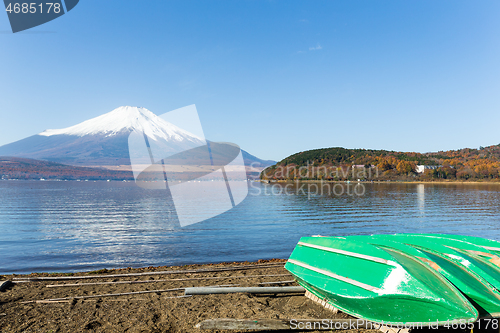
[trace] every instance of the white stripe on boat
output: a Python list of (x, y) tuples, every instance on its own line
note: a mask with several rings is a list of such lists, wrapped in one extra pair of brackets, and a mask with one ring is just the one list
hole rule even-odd
[(488, 250), (496, 251), (500, 251), (500, 248), (495, 247), (483, 246), (482, 247)]
[(333, 248), (312, 244), (301, 242), (297, 244), (300, 245), (317, 249), (344, 255), (372, 261), (376, 262), (393, 266), (397, 266), (393, 261), (380, 258), (361, 254)]
[[(468, 250), (460, 249), (445, 245), (447, 247), (455, 251), (459, 252), (464, 251), (470, 254), (471, 254), (488, 257), (491, 258), (496, 258), (498, 257), (494, 254), (483, 252), (482, 251)], [(484, 248), (487, 250), (484, 246), (483, 248)]]
[[(499, 267), (500, 267), (500, 257), (494, 254), (471, 250), (465, 250), (465, 252), (466, 252), (473, 255), (486, 257), (489, 258), (489, 262)], [(461, 252), (461, 250), (448, 246), (446, 246), (458, 252)], [(486, 247), (482, 247), (485, 248), (487, 251)], [(469, 263), (469, 261), (466, 262)]]
[(370, 291), (376, 292), (380, 292), (380, 288), (375, 287), (346, 277), (341, 276), (331, 272), (318, 268), (309, 265), (289, 258), (288, 262), (296, 265), (316, 272), (333, 278), (356, 286), (364, 289)]

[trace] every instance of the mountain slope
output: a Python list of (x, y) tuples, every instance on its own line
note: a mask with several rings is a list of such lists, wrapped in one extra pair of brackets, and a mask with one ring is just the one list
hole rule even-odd
[(83, 137), (66, 135), (58, 135), (47, 137), (39, 135), (35, 135), (7, 145), (0, 147), (0, 156), (8, 156), (29, 158), (78, 165), (111, 165), (130, 164), (128, 153), (128, 134), (115, 135), (111, 140), (102, 135), (88, 136)]
[[(130, 161), (128, 140), (130, 134), (134, 131), (144, 132), (150, 142), (154, 142), (167, 154), (174, 154), (205, 144), (204, 140), (160, 118), (150, 111), (144, 108), (124, 106), (105, 114), (64, 129), (50, 129), (36, 135), (0, 147), (0, 156), (8, 156), (50, 161), (71, 165), (104, 166), (129, 165)], [(250, 164), (254, 161), (256, 166), (265, 167), (275, 163), (273, 161), (264, 161), (243, 151), (246, 164)]]
[(256, 168), (267, 167), (276, 164), (276, 161), (270, 160), (263, 160), (249, 153), (242, 149), (242, 155), (246, 166), (252, 166)]
[(8, 179), (35, 180), (43, 179), (50, 180), (56, 179), (61, 180), (117, 180), (122, 181), (124, 180), (133, 181), (134, 177), (132, 171), (117, 171), (100, 168), (94, 168), (70, 166), (57, 163), (23, 158), (11, 157), (0, 157), (0, 179), (4, 180)]
[(179, 142), (188, 141), (198, 144), (203, 140), (188, 132), (174, 125), (165, 121), (147, 109), (138, 107), (123, 106), (105, 114), (83, 122), (74, 126), (63, 129), (48, 129), (38, 135), (48, 137), (62, 135), (78, 136), (79, 137), (95, 135), (109, 137), (118, 136), (122, 134), (128, 134), (134, 130), (141, 130), (151, 139), (156, 141), (160, 139)]
[(55, 130), (47, 130), (37, 135), (0, 147), (0, 156), (8, 156), (21, 157), (58, 162), (75, 165), (111, 165), (130, 164), (128, 144), (128, 136), (134, 131), (144, 132), (149, 140), (164, 143), (163, 148), (166, 152), (175, 153), (201, 145), (205, 142), (196, 136), (183, 130), (172, 124), (165, 121), (145, 108), (141, 108), (125, 106), (116, 109), (110, 112), (68, 128)]

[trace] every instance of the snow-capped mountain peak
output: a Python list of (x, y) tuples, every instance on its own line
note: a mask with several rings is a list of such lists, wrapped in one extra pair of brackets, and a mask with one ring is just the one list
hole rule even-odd
[[(207, 145), (205, 140), (172, 124), (168, 120), (183, 122), (189, 129), (203, 138), (202, 129), (195, 126), (198, 119), (194, 119), (192, 112), (196, 108), (191, 108), (175, 113), (167, 113), (164, 117), (160, 117), (144, 108), (127, 106), (123, 106), (103, 115), (64, 129), (51, 129), (43, 132), (0, 147), (0, 156), (8, 156), (35, 159), (56, 162), (70, 165), (91, 166), (125, 166), (131, 164), (131, 159), (136, 153), (143, 154), (150, 159), (150, 153), (158, 160), (172, 157), (171, 161), (176, 161), (176, 158), (182, 159), (184, 155), (176, 155), (193, 149), (192, 154), (205, 149), (195, 149)], [(263, 161), (243, 151), (246, 161), (255, 161), (266, 166), (276, 162)], [(129, 135), (136, 131), (147, 134), (148, 140), (141, 141), (141, 135)], [(144, 145), (149, 145), (150, 150), (144, 149)], [(179, 118), (179, 114), (189, 119)]]
[(127, 134), (135, 130), (145, 133), (149, 138), (154, 140), (163, 139), (167, 141), (184, 141), (199, 142), (203, 140), (195, 135), (184, 130), (162, 119), (147, 109), (140, 107), (122, 106), (108, 113), (67, 128), (61, 129), (48, 129), (38, 135), (49, 137), (57, 135), (69, 135), (82, 137), (89, 135), (102, 135), (106, 137), (110, 137), (119, 134)]

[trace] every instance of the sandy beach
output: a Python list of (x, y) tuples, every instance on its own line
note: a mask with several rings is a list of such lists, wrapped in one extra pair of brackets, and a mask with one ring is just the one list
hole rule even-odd
[[(283, 268), (284, 260), (277, 259), (268, 261), (168, 267), (152, 267), (137, 269), (130, 268), (81, 273), (14, 275), (0, 276), (0, 281), (30, 281), (15, 283), (0, 294), (0, 332), (7, 332), (180, 332), (239, 332), (232, 330), (203, 330), (194, 326), (206, 319), (223, 318), (246, 319), (318, 319), (351, 318), (347, 315), (341, 313), (335, 314), (310, 300), (301, 294), (254, 295), (243, 293), (215, 295), (196, 295), (184, 298), (184, 287), (227, 285), (250, 286), (296, 286), (291, 275)], [(265, 284), (279, 281), (286, 281), (279, 284)], [(128, 295), (106, 296), (110, 294), (124, 294)], [(46, 281), (39, 278), (51, 278)]]

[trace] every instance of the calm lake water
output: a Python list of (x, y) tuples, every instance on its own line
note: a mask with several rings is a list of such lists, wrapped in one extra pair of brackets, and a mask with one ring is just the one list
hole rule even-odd
[(251, 183), (249, 196), (237, 207), (223, 214), (200, 223), (181, 228), (178, 224), (173, 206), (163, 191), (142, 189), (130, 182), (98, 182), (0, 181), (0, 273), (14, 273), (79, 271), (106, 268), (131, 267), (251, 260), (288, 257), (300, 237), (317, 234), (336, 235), (406, 232), (432, 232), (466, 234), (500, 240), (500, 184), (362, 184), (328, 184), (322, 188), (310, 183), (298, 185)]

